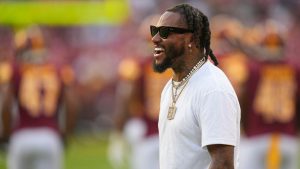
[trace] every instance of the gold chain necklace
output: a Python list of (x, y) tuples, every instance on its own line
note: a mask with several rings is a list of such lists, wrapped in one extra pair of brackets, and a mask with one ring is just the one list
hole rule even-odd
[[(177, 108), (176, 105), (176, 103), (180, 95), (188, 83), (188, 82), (191, 77), (196, 71), (200, 69), (200, 68), (205, 62), (205, 57), (203, 57), (192, 69), (186, 77), (177, 85), (176, 86), (172, 78), (172, 91), (171, 89), (172, 95), (172, 102), (170, 106), (169, 106), (167, 118), (169, 120), (173, 120), (175, 116)], [(177, 96), (177, 91), (181, 85), (182, 86), (183, 86), (181, 90), (179, 92)], [(175, 88), (175, 92), (174, 90)]]
[(185, 83), (196, 70), (200, 68), (205, 61), (205, 57), (203, 57), (191, 70), (187, 75), (188, 76), (186, 76), (180, 81), (178, 85), (175, 85), (173, 82), (173, 78), (172, 81), (172, 85), (177, 89), (184, 84), (185, 84)]

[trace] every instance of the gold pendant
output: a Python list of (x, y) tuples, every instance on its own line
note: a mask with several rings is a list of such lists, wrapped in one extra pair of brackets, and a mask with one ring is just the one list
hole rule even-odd
[(172, 104), (172, 106), (169, 106), (169, 108), (167, 118), (169, 120), (173, 120), (174, 118), (176, 113), (176, 109), (177, 109), (175, 105)]

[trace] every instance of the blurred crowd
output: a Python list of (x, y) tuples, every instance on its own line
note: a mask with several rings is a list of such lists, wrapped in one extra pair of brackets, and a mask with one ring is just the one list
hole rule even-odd
[[(156, 75), (151, 71), (152, 61), (152, 47), (149, 29), (150, 24), (156, 24), (157, 18), (164, 10), (178, 3), (189, 3), (203, 11), (209, 17), (212, 34), (212, 48), (220, 63), (220, 67), (228, 76), (236, 90), (242, 109), (242, 116), (243, 136), (241, 144), (241, 169), (253, 168), (263, 169), (258, 163), (254, 168), (253, 160), (265, 159), (264, 167), (268, 169), (279, 169), (284, 162), (282, 169), (293, 169), (298, 151), (297, 134), (299, 130), (297, 118), (300, 114), (299, 90), (300, 84), (300, 58), (298, 60), (300, 39), (300, 4), (299, 0), (179, 0), (128, 0), (130, 15), (121, 25), (60, 26), (32, 25), (22, 28), (5, 25), (0, 25), (0, 106), (2, 110), (8, 88), (14, 76), (16, 62), (23, 64), (29, 63), (40, 64), (41, 60), (51, 65), (59, 70), (64, 84), (72, 87), (73, 107), (77, 111), (70, 116), (76, 116), (75, 120), (71, 125), (74, 132), (102, 132), (113, 131), (112, 139), (119, 140), (124, 138), (131, 145), (136, 145), (143, 137), (151, 139), (154, 146), (146, 146), (143, 150), (159, 155), (156, 140), (160, 90), (171, 76), (171, 71), (163, 75)], [(110, 157), (116, 168), (121, 167), (125, 149), (120, 146), (121, 142), (111, 144), (110, 151)], [(134, 158), (141, 163), (143, 157), (140, 149), (133, 149)], [(26, 51), (35, 50), (35, 47), (46, 50), (39, 54), (25, 55)], [(0, 133), (6, 133), (4, 125), (0, 123)], [(140, 164), (133, 162), (132, 168), (139, 169)], [(153, 159), (152, 168), (154, 169), (157, 159)], [(151, 163), (150, 156), (146, 157), (146, 161)], [(31, 32), (40, 31), (41, 36)], [(243, 156), (252, 157), (244, 160)], [(289, 147), (284, 147), (281, 142)], [(258, 150), (253, 149), (257, 146)]]

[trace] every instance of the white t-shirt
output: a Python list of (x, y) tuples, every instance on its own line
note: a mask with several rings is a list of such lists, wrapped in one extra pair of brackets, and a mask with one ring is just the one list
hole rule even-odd
[(160, 169), (208, 169), (211, 161), (209, 153), (205, 146), (215, 144), (222, 144), (235, 146), (235, 158), (234, 164), (236, 169), (238, 168), (239, 145), (240, 133), (240, 106), (235, 92), (231, 84), (226, 76), (219, 68), (215, 66), (208, 60), (200, 69), (193, 74), (188, 83), (177, 100), (176, 105), (177, 109), (176, 114), (173, 120), (167, 120), (168, 109), (172, 101), (172, 90), (171, 79), (166, 85), (162, 92), (160, 107), (159, 124)]

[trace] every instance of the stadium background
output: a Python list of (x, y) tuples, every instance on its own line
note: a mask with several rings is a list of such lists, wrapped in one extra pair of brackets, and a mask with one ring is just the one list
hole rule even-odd
[[(278, 7), (278, 10), (273, 11), (275, 17), (282, 19), (282, 25), (286, 27), (293, 24), (293, 13), (288, 12), (291, 5), (299, 3), (297, 0), (257, 0), (253, 1), (249, 0), (191, 0), (187, 1), (177, 0), (79, 0), (75, 1), (69, 0), (30, 0), (26, 1), (16, 0), (0, 0), (0, 60), (3, 61), (13, 57), (13, 33), (17, 31), (33, 25), (39, 25), (46, 33), (46, 39), (52, 60), (57, 64), (69, 64), (73, 68), (77, 84), (76, 91), (80, 99), (81, 107), (75, 130), (66, 147), (65, 160), (65, 169), (81, 169), (85, 168), (94, 169), (108, 169), (113, 168), (108, 159), (107, 153), (107, 149), (110, 131), (113, 129), (113, 122), (115, 98), (115, 87), (118, 80), (118, 65), (123, 58), (131, 56), (143, 56), (151, 54), (150, 46), (143, 36), (144, 30), (140, 31), (142, 22), (150, 15), (159, 14), (167, 8), (177, 3), (186, 2), (192, 3), (206, 13), (211, 19), (215, 16), (224, 14), (243, 21), (247, 24), (254, 24), (255, 20), (252, 16), (252, 9), (258, 6), (262, 6), (266, 4)], [(6, 144), (2, 142), (0, 154), (0, 169), (5, 169), (6, 148)], [(239, 31), (239, 25), (231, 24), (227, 29), (234, 37)], [(296, 57), (290, 57), (298, 64), (299, 62)]]

